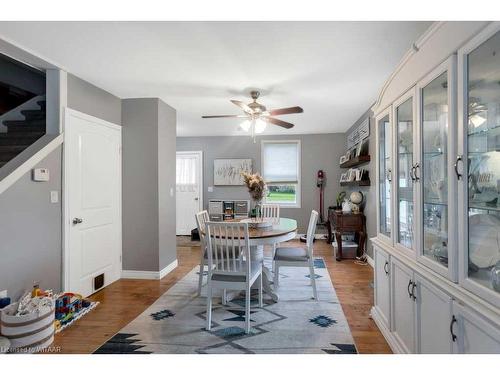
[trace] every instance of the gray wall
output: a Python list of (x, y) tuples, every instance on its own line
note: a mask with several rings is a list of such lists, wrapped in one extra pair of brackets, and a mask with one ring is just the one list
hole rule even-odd
[(261, 172), (261, 140), (301, 139), (301, 208), (282, 208), (282, 215), (288, 217), (297, 219), (300, 233), (305, 233), (311, 209), (319, 210), (319, 194), (316, 185), (316, 175), (318, 170), (322, 169), (326, 174), (325, 200), (324, 211), (326, 216), (328, 206), (334, 204), (336, 195), (340, 190), (339, 182), (341, 172), (338, 163), (340, 157), (345, 151), (346, 134), (340, 133), (325, 134), (278, 136), (268, 136), (258, 137), (255, 144), (250, 136), (206, 137), (177, 137), (177, 151), (203, 151), (204, 174), (203, 172), (204, 187), (203, 196), (205, 208), (208, 204), (208, 200), (213, 198), (240, 199), (250, 199), (246, 187), (226, 187), (214, 186), (213, 194), (207, 191), (208, 186), (213, 186), (213, 160), (219, 158), (252, 158), (254, 171)]
[[(159, 258), (160, 270), (170, 264), (177, 259), (176, 242), (176, 201), (175, 196), (176, 162), (176, 110), (159, 99), (158, 116), (158, 177), (159, 203)], [(173, 194), (169, 194), (172, 190)]]
[(61, 203), (50, 203), (50, 191), (58, 191), (61, 199), (61, 147), (59, 147), (38, 164), (36, 168), (48, 168), (50, 172), (50, 182), (34, 182), (31, 178), (31, 171), (26, 174), (0, 196), (0, 290), (7, 289), (10, 296), (16, 299), (22, 295), (24, 291), (32, 288), (34, 282), (40, 282), (42, 288), (49, 288), (59, 292), (61, 285), (62, 256), (61, 235)]
[[(362, 186), (345, 190), (348, 192), (357, 191), (361, 191), (365, 197), (364, 209), (364, 213), (366, 217), (367, 233), (367, 237), (370, 238), (376, 236), (376, 213), (377, 209), (376, 206), (377, 202), (376, 191), (376, 163), (375, 157), (376, 147), (375, 122), (372, 111), (368, 110), (347, 130), (346, 135), (350, 133), (355, 128), (368, 116), (370, 117), (369, 153), (371, 157), (371, 161), (370, 162), (359, 167), (368, 170), (371, 182), (371, 186)], [(373, 258), (373, 251), (371, 241), (367, 241), (367, 245), (366, 247), (368, 255)], [(346, 144), (345, 146), (346, 150), (347, 150)]]
[(93, 85), (73, 75), (68, 73), (67, 78), (67, 103), (68, 107), (76, 110), (105, 120), (120, 125), (121, 123), (121, 99), (100, 88)]
[(123, 202), (122, 206), (123, 220), (123, 270), (158, 271), (176, 259), (175, 236), (175, 195), (170, 197), (170, 187), (175, 186), (175, 139), (176, 133), (175, 110), (155, 98), (143, 98), (139, 99), (126, 99), (122, 101), (123, 151), (122, 156)]

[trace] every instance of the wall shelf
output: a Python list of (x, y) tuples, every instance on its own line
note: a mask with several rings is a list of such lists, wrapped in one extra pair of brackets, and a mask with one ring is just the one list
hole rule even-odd
[(366, 155), (364, 156), (358, 156), (353, 158), (349, 160), (344, 162), (345, 163), (340, 164), (340, 168), (349, 168), (356, 167), (356, 166), (370, 162), (370, 155)]
[(350, 181), (340, 182), (340, 185), (343, 186), (370, 186), (370, 180), (368, 179), (369, 180), (354, 181)]

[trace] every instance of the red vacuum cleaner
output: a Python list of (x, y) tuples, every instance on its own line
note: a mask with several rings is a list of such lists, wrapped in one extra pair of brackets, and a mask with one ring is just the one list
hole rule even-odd
[[(319, 220), (318, 224), (321, 225), (325, 225), (324, 218), (323, 220), (324, 192), (324, 188), (326, 180), (324, 171), (320, 169), (317, 173), (317, 180), (316, 184), (319, 189)], [(305, 235), (300, 237), (300, 241), (302, 242), (306, 242), (307, 236)], [(315, 241), (315, 239), (312, 240)]]

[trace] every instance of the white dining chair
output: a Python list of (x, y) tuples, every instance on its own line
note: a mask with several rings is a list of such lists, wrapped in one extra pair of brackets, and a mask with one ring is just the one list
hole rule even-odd
[[(261, 209), (260, 214), (262, 218), (270, 218), (279, 221), (280, 215), (280, 205), (278, 204), (274, 204), (266, 203), (261, 205)], [(277, 245), (275, 242), (272, 247), (272, 258), (274, 258), (275, 253)], [(274, 263), (273, 265), (273, 271), (274, 269)]]
[[(259, 307), (263, 307), (262, 296), (262, 261), (251, 261), (250, 254), (248, 223), (206, 222), (206, 238), (208, 245), (208, 269), (206, 330), (211, 331), (212, 302), (213, 290), (245, 290), (245, 331), (248, 335), (250, 331), (250, 305), (251, 287), (257, 280), (259, 292)], [(238, 250), (242, 256), (237, 256)]]
[(198, 292), (198, 296), (200, 296), (202, 287), (203, 279), (203, 275), (205, 266), (208, 266), (207, 245), (204, 233), (206, 229), (206, 224), (209, 220), (209, 215), (207, 209), (202, 211), (195, 214), (197, 226), (200, 238), (201, 250), (201, 255), (199, 271)]
[(314, 299), (318, 300), (314, 269), (313, 246), (316, 225), (318, 218), (318, 211), (312, 210), (309, 222), (307, 233), (306, 247), (278, 247), (273, 259), (274, 267), (274, 285), (276, 289), (279, 285), (279, 267), (308, 267), (310, 272), (310, 278), (313, 290)]

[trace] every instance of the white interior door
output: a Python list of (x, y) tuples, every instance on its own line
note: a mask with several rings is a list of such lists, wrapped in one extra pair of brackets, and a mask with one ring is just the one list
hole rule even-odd
[[(120, 278), (121, 268), (121, 127), (117, 125), (66, 108), (65, 115), (65, 140), (64, 151), (65, 195), (65, 289), (87, 296)], [(102, 285), (98, 282), (103, 276)]]
[(203, 187), (202, 180), (202, 151), (194, 151), (192, 152), (177, 152), (176, 159), (176, 235), (190, 235), (192, 229), (196, 228), (195, 214), (203, 209), (202, 197)]

